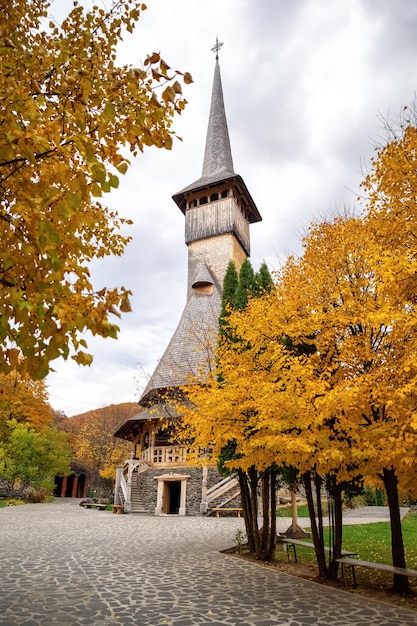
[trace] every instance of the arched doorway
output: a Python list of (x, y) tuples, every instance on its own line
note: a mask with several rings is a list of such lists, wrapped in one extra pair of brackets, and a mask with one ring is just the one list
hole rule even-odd
[(86, 493), (86, 474), (82, 473), (78, 475), (78, 480), (76, 492), (76, 496), (77, 498), (81, 498), (85, 497)]
[(74, 474), (72, 474), (67, 477), (66, 486), (65, 490), (64, 497), (71, 498), (72, 496), (73, 487), (74, 481)]
[(83, 498), (87, 496), (88, 489), (94, 485), (94, 475), (91, 469), (75, 462), (71, 462), (71, 468), (72, 472), (71, 475), (62, 477), (58, 476), (55, 477), (55, 485), (53, 494), (57, 497), (79, 498)]
[(55, 482), (53, 494), (56, 497), (61, 497), (62, 493), (63, 481), (63, 477), (57, 476), (55, 478)]

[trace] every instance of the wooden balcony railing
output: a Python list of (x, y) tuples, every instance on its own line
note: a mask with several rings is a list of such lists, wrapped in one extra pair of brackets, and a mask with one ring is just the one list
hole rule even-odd
[(140, 461), (154, 465), (165, 465), (186, 463), (187, 459), (187, 452), (185, 447), (179, 446), (162, 446), (158, 447), (151, 447), (143, 451), (140, 456)]

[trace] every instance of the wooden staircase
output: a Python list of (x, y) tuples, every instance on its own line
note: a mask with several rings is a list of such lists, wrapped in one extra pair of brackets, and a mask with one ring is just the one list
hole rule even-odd
[[(142, 514), (148, 514), (150, 511), (146, 510), (142, 502), (137, 482), (137, 475), (135, 471), (132, 476), (131, 491), (131, 513)], [(119, 498), (119, 502), (124, 505), (125, 501), (124, 495), (122, 490), (123, 489), (119, 488), (118, 493)]]
[(208, 508), (207, 515), (211, 515), (213, 508), (219, 509), (220, 508), (225, 508), (232, 503), (241, 507), (240, 500), (240, 490), (238, 480), (235, 476), (229, 476), (207, 490), (207, 500)]
[(142, 514), (148, 514), (148, 512), (145, 508), (140, 497), (140, 493), (137, 482), (137, 475), (133, 474), (133, 477), (131, 491), (131, 513)]

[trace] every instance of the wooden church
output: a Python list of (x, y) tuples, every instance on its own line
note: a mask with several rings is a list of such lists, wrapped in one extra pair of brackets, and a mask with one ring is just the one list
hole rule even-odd
[(132, 441), (132, 453), (123, 467), (117, 468), (115, 491), (115, 504), (123, 505), (124, 511), (161, 515), (167, 514), (188, 515), (207, 514), (214, 508), (228, 508), (239, 499), (239, 488), (236, 478), (221, 478), (215, 465), (201, 468), (187, 463), (187, 448), (172, 443), (169, 431), (162, 426), (169, 416), (166, 398), (188, 382), (191, 376), (204, 376), (213, 362), (213, 352), (217, 339), (223, 280), (229, 261), (233, 260), (238, 270), (243, 262), (250, 254), (250, 224), (261, 220), (260, 214), (243, 180), (234, 170), (225, 110), (218, 55), (219, 43), (213, 47), (216, 57), (212, 94), (202, 174), (200, 178), (174, 195), (173, 199), (185, 217), (185, 241), (188, 248), (188, 278), (186, 304), (176, 330), (148, 383), (139, 402), (140, 411), (117, 429), (115, 436)]

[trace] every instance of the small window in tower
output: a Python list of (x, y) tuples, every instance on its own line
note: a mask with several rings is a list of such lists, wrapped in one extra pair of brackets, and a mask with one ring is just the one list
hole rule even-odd
[(197, 206), (197, 200), (193, 199), (195, 200), (191, 200), (189, 204), (189, 208), (193, 208)]
[(201, 205), (206, 204), (208, 203), (208, 199), (207, 196), (204, 196), (200, 198), (200, 200), (199, 204)]
[(219, 194), (217, 193), (215, 193), (210, 196), (210, 200), (211, 202), (216, 201), (219, 199)]
[(221, 193), (221, 198), (225, 198), (229, 196), (229, 190), (227, 189), (228, 190), (223, 190)]

